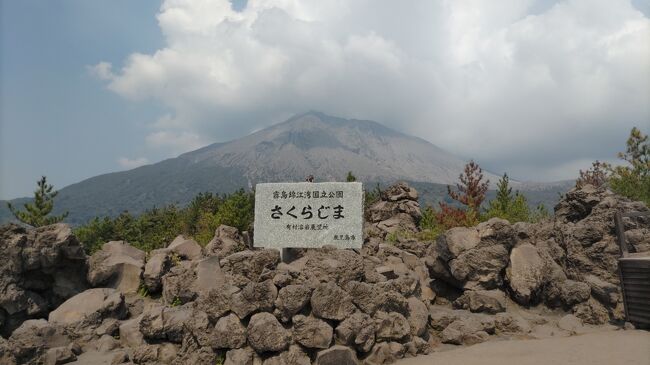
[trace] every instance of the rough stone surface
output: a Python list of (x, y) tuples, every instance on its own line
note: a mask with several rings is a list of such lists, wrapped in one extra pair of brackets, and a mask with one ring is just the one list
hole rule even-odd
[(57, 224), (31, 229), (27, 229), (14, 224), (0, 225), (0, 250), (3, 254), (3, 259), (0, 263), (0, 295), (0, 335), (7, 336), (25, 320), (32, 318), (46, 318), (49, 312), (57, 307), (67, 299), (87, 289), (86, 272), (87, 274), (86, 257), (82, 245), (73, 234), (69, 226), (64, 224)]
[(302, 310), (307, 303), (309, 303), (311, 296), (311, 289), (305, 285), (287, 285), (279, 290), (275, 304), (278, 314), (279, 319), (285, 322)]
[(355, 352), (348, 347), (339, 345), (336, 345), (328, 349), (318, 352), (315, 363), (317, 365), (358, 365), (359, 363), (357, 358)]
[(159, 292), (162, 286), (161, 280), (163, 275), (168, 271), (172, 264), (169, 254), (166, 250), (153, 250), (145, 265), (143, 275), (143, 280), (144, 284), (150, 293), (155, 293)]
[(349, 294), (332, 282), (319, 284), (311, 295), (311, 306), (314, 315), (321, 318), (340, 321), (344, 319), (355, 311), (355, 307)]
[(411, 329), (408, 321), (404, 316), (399, 313), (393, 312), (385, 313), (387, 312), (378, 311), (374, 316), (376, 332), (376, 338), (380, 340), (401, 340), (411, 333)]
[(75, 324), (81, 322), (85, 324), (99, 324), (103, 319), (108, 317), (118, 319), (123, 319), (127, 314), (123, 296), (118, 290), (107, 288), (98, 288), (94, 289), (89, 289), (69, 299), (56, 309), (49, 314), (49, 322), (59, 324), (64, 326)]
[(428, 322), (429, 314), (428, 310), (425, 304), (420, 300), (415, 297), (408, 298), (409, 311), (407, 319), (411, 330), (411, 334), (415, 336), (422, 336), (426, 331)]
[(252, 313), (259, 311), (272, 311), (276, 299), (278, 294), (278, 290), (273, 283), (270, 279), (260, 283), (250, 282), (241, 290), (233, 295), (231, 303), (231, 310), (236, 313), (239, 317), (243, 319)]
[(231, 313), (230, 315), (220, 318), (216, 324), (212, 335), (213, 339), (212, 345), (216, 348), (231, 348), (229, 349), (239, 348), (245, 345), (246, 341), (246, 328), (241, 323), (238, 317)]
[(360, 312), (356, 312), (344, 320), (336, 328), (336, 336), (337, 340), (346, 345), (353, 346), (360, 352), (368, 352), (375, 343), (375, 327), (374, 320), (367, 314)]
[(137, 248), (130, 246), (126, 241), (112, 241), (104, 244), (101, 250), (92, 255), (89, 260), (88, 281), (93, 287), (105, 287), (114, 288), (124, 293), (136, 293), (140, 285), (142, 273), (145, 263), (145, 253)]
[(495, 314), (506, 310), (506, 294), (500, 290), (497, 289), (493, 290), (489, 290), (465, 291), (462, 296), (453, 302), (456, 307), (469, 310), (472, 312), (483, 312), (491, 314)]
[(289, 345), (290, 339), (290, 335), (272, 314), (268, 313), (257, 313), (252, 316), (249, 322), (247, 329), (248, 341), (251, 347), (258, 352), (277, 351), (285, 350)]
[(300, 315), (293, 316), (293, 340), (303, 346), (309, 348), (325, 349), (329, 347), (332, 340), (333, 330), (331, 326), (324, 321), (317, 318)]
[(190, 260), (194, 260), (198, 259), (202, 257), (202, 248), (197, 242), (192, 239), (188, 239), (181, 235), (179, 235), (171, 242), (167, 248), (170, 252), (174, 253), (183, 259)]

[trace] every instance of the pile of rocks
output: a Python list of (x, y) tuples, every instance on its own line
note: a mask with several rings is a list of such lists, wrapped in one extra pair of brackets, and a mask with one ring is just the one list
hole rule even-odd
[(42, 318), (70, 297), (88, 288), (86, 280), (86, 256), (82, 246), (74, 236), (67, 225), (59, 224), (28, 230), (13, 223), (0, 227), (0, 251), (4, 257), (0, 261), (0, 335), (7, 336), (24, 321), (31, 318)]
[[(88, 260), (87, 271), (79, 244), (68, 232), (45, 241), (42, 233), (64, 228), (60, 225), (28, 231), (14, 226), (2, 231), (2, 244), (10, 250), (23, 247), (13, 258), (24, 258), (26, 247), (39, 247), (41, 266), (18, 270), (24, 266), (2, 266), (16, 287), (48, 297), (60, 292), (61, 278), (53, 277), (49, 288), (35, 291), (33, 281), (57, 270), (68, 274), (78, 264), (80, 286), (72, 288), (76, 294), (59, 306), (46, 307), (26, 321), (0, 342), (0, 364), (126, 363), (145, 364), (293, 364), (386, 364), (400, 358), (425, 353), (442, 344), (469, 345), (487, 340), (491, 336), (533, 336), (551, 325), (550, 333), (574, 333), (585, 323), (598, 324), (621, 319), (621, 306), (616, 273), (617, 248), (614, 241), (613, 212), (647, 210), (642, 204), (630, 202), (605, 191), (589, 187), (569, 192), (557, 206), (555, 220), (537, 224), (511, 223), (496, 218), (475, 227), (450, 229), (432, 243), (403, 238), (397, 242), (385, 242), (387, 234), (403, 230), (416, 232), (420, 213), (415, 190), (402, 183), (389, 188), (368, 211), (365, 242), (362, 250), (338, 250), (332, 247), (298, 251), (295, 261), (283, 263), (277, 250), (248, 250), (236, 228), (221, 226), (207, 247), (180, 235), (165, 248), (147, 254), (121, 241), (108, 242)], [(647, 221), (626, 220), (632, 251), (650, 248)], [(20, 321), (7, 313), (6, 300), (0, 303), (16, 328)], [(54, 255), (70, 267), (52, 266)], [(83, 291), (86, 280), (94, 288)]]

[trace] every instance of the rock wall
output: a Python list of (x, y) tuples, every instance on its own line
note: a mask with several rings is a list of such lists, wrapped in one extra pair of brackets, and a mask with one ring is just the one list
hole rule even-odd
[[(27, 320), (0, 342), (0, 364), (89, 364), (214, 364), (222, 361), (226, 364), (386, 364), (400, 358), (426, 353), (439, 344), (471, 345), (494, 337), (533, 336), (538, 332), (575, 333), (585, 324), (600, 324), (621, 319), (621, 305), (616, 272), (617, 247), (614, 240), (613, 212), (647, 210), (645, 206), (588, 186), (568, 193), (557, 206), (555, 219), (537, 224), (516, 223), (493, 219), (475, 227), (450, 229), (432, 243), (403, 238), (394, 243), (385, 241), (387, 235), (398, 230), (416, 231), (420, 214), (416, 191), (402, 183), (389, 188), (367, 212), (366, 239), (362, 250), (338, 250), (332, 247), (297, 251), (296, 260), (284, 264), (275, 250), (248, 250), (235, 228), (219, 226), (211, 243), (204, 248), (181, 235), (163, 249), (146, 254), (122, 241), (108, 242), (88, 260), (88, 272), (79, 244), (62, 224), (29, 231), (13, 226), (2, 231), (2, 245), (17, 252), (9, 262), (21, 263), (2, 266), (4, 280), (26, 293), (36, 293), (51, 304), (34, 314), (27, 309), (2, 312), (14, 325), (31, 316), (44, 318)], [(649, 221), (625, 220), (632, 251), (650, 249)], [(81, 285), (68, 287), (66, 294), (79, 293), (63, 302), (59, 275), (73, 275)], [(32, 284), (35, 271), (50, 276), (48, 288)], [(94, 288), (82, 292), (87, 280)]]

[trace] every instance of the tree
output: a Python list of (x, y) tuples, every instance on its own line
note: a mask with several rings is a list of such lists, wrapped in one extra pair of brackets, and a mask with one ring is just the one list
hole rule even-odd
[(465, 206), (465, 213), (468, 224), (476, 223), (478, 222), (480, 207), (485, 198), (486, 193), (489, 185), (489, 180), (483, 181), (483, 175), (482, 170), (479, 165), (472, 160), (465, 166), (464, 171), (459, 177), (460, 183), (456, 183), (457, 191), (453, 191), (450, 186), (447, 187), (449, 196), (454, 200)]
[(28, 225), (35, 227), (44, 226), (60, 222), (68, 216), (68, 211), (58, 216), (50, 216), (54, 206), (54, 199), (58, 193), (57, 191), (53, 191), (53, 186), (48, 184), (45, 176), (43, 176), (37, 183), (38, 188), (34, 193), (34, 199), (33, 203), (28, 203), (24, 204), (25, 211), (20, 211), (14, 208), (12, 204), (8, 202), (8, 208), (18, 220)]
[(349, 171), (347, 175), (346, 180), (348, 182), (355, 182), (357, 180), (355, 176), (352, 173), (352, 171)]
[(627, 165), (611, 167), (613, 166), (607, 166), (610, 173), (609, 185), (613, 191), (631, 199), (644, 201), (648, 205), (650, 205), (650, 144), (648, 141), (648, 136), (643, 134), (640, 130), (635, 127), (631, 131), (627, 144), (626, 152), (622, 152), (618, 154), (619, 158), (627, 162)]
[(592, 167), (585, 171), (581, 170), (579, 172), (579, 177), (576, 181), (576, 187), (580, 188), (588, 184), (598, 188), (607, 184), (608, 178), (607, 167), (608, 165), (597, 160), (592, 163)]

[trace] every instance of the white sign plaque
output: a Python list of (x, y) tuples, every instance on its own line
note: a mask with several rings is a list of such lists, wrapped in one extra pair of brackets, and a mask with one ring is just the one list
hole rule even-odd
[(363, 221), (363, 195), (362, 184), (358, 182), (337, 182), (317, 183), (304, 182), (300, 183), (262, 183), (255, 186), (254, 246), (270, 248), (318, 248), (328, 244), (341, 248), (361, 248), (363, 241), (362, 231)]

